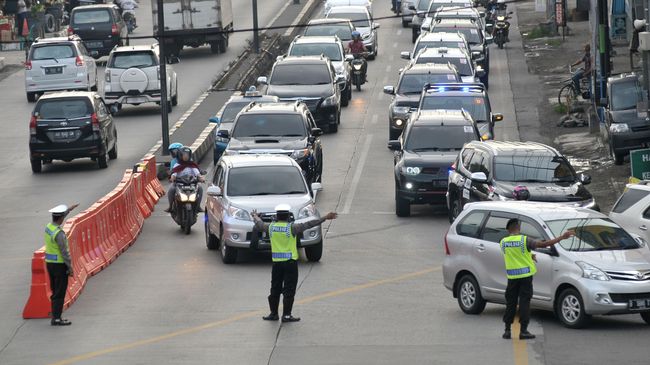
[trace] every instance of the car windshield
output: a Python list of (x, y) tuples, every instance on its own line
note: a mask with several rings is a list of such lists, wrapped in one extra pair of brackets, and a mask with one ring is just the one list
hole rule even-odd
[(89, 10), (77, 11), (73, 12), (72, 24), (85, 24), (106, 23), (111, 22), (110, 12), (106, 9), (93, 9)]
[(330, 12), (327, 18), (332, 18), (349, 19), (355, 27), (370, 27), (370, 21), (366, 13), (358, 12), (352, 12), (348, 13), (340, 12)]
[(642, 90), (639, 84), (636, 80), (631, 81), (615, 83), (611, 85), (611, 110), (615, 111), (622, 110), (636, 109), (637, 103), (643, 100), (643, 95)]
[(234, 122), (236, 116), (241, 110), (253, 101), (243, 101), (241, 102), (231, 102), (226, 105), (223, 111), (221, 118), (221, 123), (230, 123)]
[(463, 109), (469, 113), (474, 121), (488, 121), (488, 115), (489, 113), (483, 97), (469, 96), (449, 96), (442, 93), (438, 95), (427, 95), (422, 101), (421, 109), (426, 110), (438, 109), (459, 110)]
[(279, 65), (273, 68), (273, 72), (269, 81), (270, 85), (322, 85), (331, 83), (330, 74), (326, 65), (322, 64), (292, 64), (290, 65)]
[(75, 57), (75, 51), (73, 46), (69, 45), (59, 44), (61, 45), (53, 45), (33, 47), (31, 58), (32, 61), (51, 59), (56, 59), (71, 58)]
[(450, 63), (455, 66), (458, 70), (459, 74), (463, 76), (473, 76), (473, 70), (470, 62), (468, 62), (468, 59), (464, 57), (435, 57), (421, 56), (416, 59), (416, 64), (433, 63), (445, 64)]
[(529, 155), (507, 156), (499, 156), (495, 157), (495, 179), (502, 181), (521, 182), (539, 182), (543, 183), (562, 182), (575, 182), (577, 179), (573, 170), (567, 160), (562, 156), (548, 155)]
[(335, 43), (312, 43), (310, 44), (294, 44), (291, 48), (289, 54), (291, 56), (317, 56), (322, 54), (326, 56), (333, 61), (342, 61), (342, 56), (341, 47)]
[(284, 136), (299, 137), (306, 137), (306, 131), (301, 115), (297, 114), (267, 114), (247, 113), (239, 116), (235, 124), (232, 134), (234, 138), (251, 137), (280, 137)]
[(622, 228), (608, 218), (584, 218), (582, 219), (567, 219), (546, 221), (548, 226), (555, 236), (558, 236), (567, 230), (571, 230), (575, 232), (575, 236), (560, 241), (560, 246), (566, 250), (571, 251), (585, 251), (618, 250), (635, 249), (640, 248), (639, 243)]
[(482, 42), (482, 38), (480, 33), (477, 28), (458, 27), (458, 28), (454, 27), (436, 26), (431, 30), (434, 32), (440, 32), (459, 33), (464, 34), (465, 38), (469, 44), (478, 44)]
[(304, 36), (337, 36), (343, 41), (352, 40), (352, 30), (348, 23), (333, 23), (331, 24), (327, 24), (309, 25), (305, 31)]
[(148, 51), (144, 51), (142, 52), (118, 52), (113, 54), (112, 59), (108, 67), (120, 69), (137, 68), (142, 68), (149, 67), (157, 65), (155, 58), (152, 52)]
[(90, 116), (92, 113), (88, 100), (83, 98), (71, 99), (73, 98), (67, 98), (65, 99), (55, 99), (45, 100), (39, 103), (34, 112), (39, 119), (72, 119)]
[(425, 11), (428, 10), (431, 0), (420, 0), (417, 5), (417, 10), (421, 11)]
[(426, 83), (441, 83), (456, 82), (460, 81), (455, 74), (404, 74), (401, 79), (398, 87), (397, 94), (421, 94), (423, 87)]
[(464, 144), (469, 141), (478, 140), (478, 137), (473, 127), (468, 125), (464, 126), (441, 126), (414, 126), (406, 137), (404, 149), (413, 152), (429, 150), (439, 151), (461, 150)]
[(297, 194), (306, 194), (306, 187), (303, 179), (302, 174), (298, 168), (293, 166), (257, 166), (253, 167), (246, 167), (234, 168), (229, 171), (227, 186), (227, 196), (249, 196), (272, 195)]
[(417, 43), (413, 50), (412, 54), (417, 54), (417, 52), (424, 48), (439, 48), (443, 47), (450, 48), (457, 48), (466, 50), (467, 48), (465, 43), (460, 41), (422, 41)]

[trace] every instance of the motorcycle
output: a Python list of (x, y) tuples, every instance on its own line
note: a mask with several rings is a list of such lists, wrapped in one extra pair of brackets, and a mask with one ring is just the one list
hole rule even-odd
[(199, 182), (197, 177), (188, 175), (177, 178), (175, 182), (175, 189), (176, 187), (175, 197), (172, 203), (171, 215), (175, 222), (179, 225), (185, 234), (190, 234), (191, 226), (196, 223), (200, 204), (200, 198), (198, 194), (199, 188)]
[(127, 29), (129, 34), (133, 32), (133, 31), (136, 27), (136, 23), (135, 14), (131, 11), (124, 10), (123, 18), (127, 26)]
[(509, 28), (509, 23), (506, 16), (501, 15), (496, 17), (496, 21), (494, 27), (494, 40), (497, 45), (500, 49), (504, 49), (504, 45), (508, 40), (507, 36)]
[(356, 87), (357, 91), (361, 91), (361, 85), (365, 83), (364, 66), (366, 63), (365, 57), (369, 54), (366, 52), (354, 54), (354, 58), (351, 62), (353, 72), (352, 77), (352, 82)]

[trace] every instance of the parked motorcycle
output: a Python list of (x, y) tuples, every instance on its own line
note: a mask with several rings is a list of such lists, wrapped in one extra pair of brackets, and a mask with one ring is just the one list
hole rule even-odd
[(365, 58), (369, 55), (366, 51), (362, 53), (354, 54), (354, 58), (351, 62), (352, 70), (353, 71), (352, 78), (352, 82), (356, 87), (357, 91), (361, 91), (361, 85), (365, 83), (365, 74), (364, 69), (367, 70), (366, 64), (367, 62)]
[(188, 175), (177, 178), (174, 183), (176, 188), (175, 197), (172, 203), (171, 215), (174, 220), (186, 234), (190, 234), (191, 228), (196, 222), (200, 207), (199, 182), (197, 177)]

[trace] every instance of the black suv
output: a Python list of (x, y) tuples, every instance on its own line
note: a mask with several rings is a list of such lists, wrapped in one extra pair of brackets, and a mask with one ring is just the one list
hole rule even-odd
[(345, 80), (337, 77), (335, 70), (330, 60), (325, 56), (320, 56), (289, 56), (279, 57), (274, 64), (269, 78), (262, 76), (258, 78), (258, 83), (268, 85), (266, 94), (278, 96), (281, 101), (293, 102), (299, 100), (306, 104), (319, 127), (327, 127), (330, 132), (336, 133), (340, 124), (341, 102), (341, 93), (337, 83)]
[(32, 171), (36, 173), (41, 172), (43, 162), (49, 163), (55, 159), (62, 160), (68, 162), (77, 158), (89, 157), (98, 163), (100, 168), (106, 168), (108, 159), (117, 159), (117, 132), (111, 114), (99, 95), (94, 92), (59, 92), (46, 94), (38, 99), (31, 116), (29, 127), (30, 135), (29, 147)]
[(81, 37), (87, 49), (92, 57), (97, 58), (108, 55), (115, 46), (120, 46), (124, 45), (123, 40), (128, 38), (128, 30), (126, 24), (120, 14), (119, 8), (115, 5), (109, 4), (104, 5), (95, 5), (79, 6), (74, 8), (70, 16), (70, 24), (68, 28), (68, 35), (76, 34)]
[(296, 160), (302, 169), (308, 184), (321, 181), (323, 167), (322, 146), (319, 137), (322, 133), (321, 129), (317, 127), (307, 107), (304, 103), (298, 101), (291, 103), (272, 103), (260, 104), (253, 102), (238, 114), (236, 118), (230, 133), (226, 130), (219, 130), (219, 137), (230, 139), (224, 155), (269, 153), (287, 155)]
[(584, 174), (578, 175), (565, 157), (555, 149), (544, 144), (531, 142), (516, 142), (486, 141), (468, 143), (460, 153), (449, 176), (449, 182), (447, 200), (451, 222), (460, 214), (465, 203), (480, 201), (505, 201), (514, 199), (515, 186), (529, 191), (529, 201), (552, 202), (583, 208), (599, 209), (592, 195), (584, 186), (591, 182), (591, 176)]
[(463, 111), (439, 110), (414, 112), (400, 140), (389, 141), (389, 148), (396, 150), (394, 158), (395, 193), (396, 214), (401, 217), (410, 216), (410, 204), (445, 204), (445, 195), (447, 191), (448, 174), (454, 161), (465, 143), (472, 141), (477, 141), (481, 138), (477, 127), (469, 114)]
[(468, 83), (462, 84), (458, 83), (456, 84), (432, 84), (426, 85), (422, 93), (418, 107), (419, 110), (444, 109), (459, 110), (463, 109), (469, 113), (474, 121), (478, 124), (482, 139), (494, 139), (494, 123), (503, 119), (503, 115), (498, 113), (492, 113), (489, 98), (486, 88), (481, 83)]
[(456, 67), (450, 63), (444, 64), (417, 64), (409, 63), (405, 68), (401, 70), (399, 80), (396, 88), (392, 86), (385, 86), (383, 90), (385, 94), (394, 95), (392, 101), (389, 107), (389, 140), (393, 140), (398, 138), (405, 126), (412, 108), (417, 109), (424, 85), (431, 83), (443, 83), (462, 82), (460, 76)]

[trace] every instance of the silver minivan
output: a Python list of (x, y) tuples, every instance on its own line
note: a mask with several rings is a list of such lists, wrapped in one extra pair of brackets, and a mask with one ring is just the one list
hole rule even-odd
[(504, 294), (507, 282), (504, 261), (499, 243), (507, 234), (505, 227), (510, 218), (519, 218), (521, 222), (521, 233), (537, 240), (551, 239), (571, 229), (577, 234), (549, 248), (535, 250), (537, 270), (534, 280), (534, 291), (530, 307), (553, 311), (566, 327), (579, 328), (586, 325), (591, 315), (606, 315), (639, 313), (645, 322), (650, 324), (650, 251), (642, 238), (630, 234), (603, 214), (589, 209), (563, 206), (547, 203), (509, 201), (505, 202), (482, 202), (468, 204), (451, 226), (445, 238), (444, 246), (446, 255), (443, 266), (444, 286), (453, 292), (462, 311), (468, 314), (480, 314), (488, 302), (505, 304)]
[[(275, 207), (279, 204), (290, 204), (291, 213), (296, 223), (320, 217), (319, 213), (315, 206), (315, 196), (322, 188), (320, 183), (313, 183), (310, 188), (304, 179), (301, 168), (295, 160), (286, 155), (239, 155), (227, 156), (223, 155), (217, 165), (211, 184), (207, 190), (205, 221), (206, 244), (209, 249), (220, 249), (223, 262), (228, 264), (236, 262), (239, 250), (251, 248), (251, 240), (258, 241), (258, 250), (270, 251), (268, 232), (253, 232), (254, 225), (250, 212), (256, 210), (264, 222), (271, 222), (275, 217)], [(321, 227), (317, 226), (305, 231), (299, 241), (299, 247), (304, 247), (306, 256), (309, 261), (319, 261), (322, 255), (323, 241)]]

